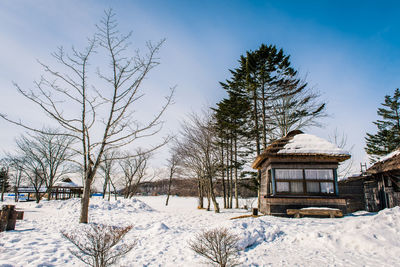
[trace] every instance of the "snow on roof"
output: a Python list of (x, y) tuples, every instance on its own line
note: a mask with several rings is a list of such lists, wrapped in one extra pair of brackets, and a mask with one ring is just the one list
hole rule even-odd
[(59, 181), (61, 182), (57, 182), (53, 185), (55, 186), (64, 187), (82, 187), (73, 182), (65, 182)]
[(331, 143), (326, 140), (310, 134), (305, 134), (301, 133), (303, 134), (298, 134), (293, 137), (284, 147), (277, 152), (281, 154), (291, 154), (295, 153), (304, 154), (318, 154), (339, 155), (351, 155), (348, 151), (338, 148), (335, 144)]
[(379, 162), (383, 162), (387, 160), (392, 158), (397, 155), (400, 155), (400, 148), (396, 150), (395, 150), (379, 159), (378, 163)]

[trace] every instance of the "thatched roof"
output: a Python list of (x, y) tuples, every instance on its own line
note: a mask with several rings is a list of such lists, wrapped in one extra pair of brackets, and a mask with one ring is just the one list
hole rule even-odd
[(304, 134), (301, 130), (297, 130), (288, 133), (285, 137), (279, 139), (273, 142), (265, 149), (263, 153), (259, 155), (251, 166), (255, 169), (259, 168), (264, 160), (275, 158), (290, 158), (288, 157), (305, 158), (321, 159), (323, 158), (339, 162), (346, 160), (350, 158), (350, 153), (339, 148), (334, 144), (331, 143), (326, 140), (310, 134)]
[(400, 147), (394, 151), (383, 157), (377, 162), (369, 168), (367, 169), (367, 173), (371, 174), (375, 174), (384, 172), (393, 171), (400, 171)]

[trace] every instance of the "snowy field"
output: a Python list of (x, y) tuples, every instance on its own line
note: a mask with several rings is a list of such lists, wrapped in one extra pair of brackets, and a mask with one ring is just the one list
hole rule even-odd
[[(224, 210), (219, 214), (196, 209), (197, 198), (171, 197), (169, 207), (164, 206), (165, 196), (139, 198), (128, 200), (121, 199), (110, 203), (99, 198), (91, 199), (90, 221), (115, 225), (134, 225), (133, 229), (125, 236), (126, 241), (136, 237), (139, 241), (136, 247), (119, 262), (117, 266), (205, 266), (203, 259), (190, 250), (187, 243), (200, 230), (223, 226), (228, 228), (241, 237), (240, 261), (242, 266), (400, 266), (400, 207), (385, 210), (378, 213), (359, 212), (339, 219), (321, 219), (309, 218), (295, 219), (266, 216), (233, 220), (228, 219), (244, 214), (245, 210)], [(70, 254), (67, 248), (73, 248), (73, 245), (61, 237), (60, 231), (71, 229), (78, 225), (80, 202), (79, 198), (66, 201), (43, 201), (38, 205), (32, 202), (17, 203), (17, 207), (25, 211), (24, 221), (17, 221), (16, 231), (0, 233), (0, 266), (84, 266), (81, 262)]]

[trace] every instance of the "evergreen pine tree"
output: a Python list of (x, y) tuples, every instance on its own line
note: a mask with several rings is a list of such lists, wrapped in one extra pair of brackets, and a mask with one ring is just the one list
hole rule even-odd
[(245, 162), (243, 158), (245, 148), (243, 144), (248, 139), (246, 135), (249, 110), (249, 100), (240, 88), (234, 87), (232, 84), (228, 85), (222, 82), (221, 85), (228, 93), (228, 98), (222, 100), (217, 104), (217, 108), (213, 109), (215, 111), (216, 125), (219, 143), (221, 158), (221, 170), (222, 184), (224, 196), (224, 207), (232, 208), (233, 196), (235, 197), (235, 207), (238, 207), (238, 177), (240, 176), (239, 172), (242, 168)]
[(370, 157), (372, 163), (379, 159), (379, 157), (383, 156), (391, 152), (400, 146), (400, 90), (397, 88), (395, 91), (393, 96), (386, 95), (385, 98), (384, 103), (381, 103), (382, 107), (378, 108), (377, 114), (382, 118), (373, 123), (378, 127), (376, 134), (367, 133), (366, 140), (366, 146), (365, 150)]
[[(282, 49), (278, 49), (273, 45), (267, 45), (263, 44), (255, 51), (247, 51), (245, 55), (242, 55), (239, 60), (239, 67), (231, 71), (232, 77), (223, 84), (223, 88), (229, 92), (241, 91), (249, 102), (248, 109), (250, 121), (247, 125), (246, 130), (246, 135), (251, 136), (254, 141), (251, 151), (256, 155), (260, 155), (263, 149), (272, 141), (287, 134), (290, 130), (300, 129), (317, 124), (317, 120), (324, 115), (325, 109), (325, 104), (318, 101), (319, 95), (311, 90), (306, 82), (298, 78), (298, 73), (291, 65), (290, 56), (285, 54)], [(257, 183), (260, 184), (261, 174), (262, 173), (258, 172), (257, 179)]]

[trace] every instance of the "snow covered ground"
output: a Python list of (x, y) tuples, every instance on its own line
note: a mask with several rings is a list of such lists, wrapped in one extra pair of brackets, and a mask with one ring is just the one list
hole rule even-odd
[[(126, 240), (137, 238), (140, 243), (119, 262), (117, 266), (204, 266), (204, 260), (190, 250), (187, 243), (200, 230), (223, 226), (228, 228), (241, 237), (240, 246), (240, 260), (243, 266), (400, 266), (400, 207), (385, 210), (378, 213), (359, 212), (339, 219), (322, 219), (308, 218), (294, 219), (268, 216), (231, 220), (229, 218), (245, 214), (245, 210), (224, 210), (219, 214), (196, 209), (197, 203), (196, 198), (172, 197), (168, 207), (164, 207), (165, 197), (140, 197), (129, 200), (120, 199), (109, 203), (99, 198), (91, 199), (90, 221), (115, 225), (131, 225), (135, 227), (125, 236)], [(78, 225), (80, 199), (72, 199), (67, 201), (43, 201), (38, 205), (32, 202), (18, 203), (17, 207), (25, 211), (24, 221), (17, 221), (16, 231), (0, 233), (0, 266), (84, 266), (81, 262), (69, 253), (68, 249), (74, 246), (60, 236), (60, 231), (72, 229)]]

